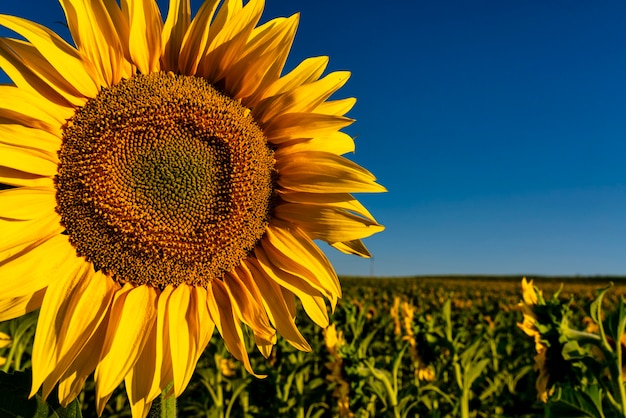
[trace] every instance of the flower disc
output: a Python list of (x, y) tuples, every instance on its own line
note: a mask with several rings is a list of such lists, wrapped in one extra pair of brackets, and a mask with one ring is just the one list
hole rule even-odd
[(77, 111), (64, 129), (57, 179), (57, 210), (71, 242), (80, 254), (120, 282), (129, 282), (136, 285), (147, 284), (162, 288), (170, 284), (203, 284), (235, 268), (265, 233), (272, 191), (273, 155), (262, 132), (244, 106), (215, 90), (204, 78), (160, 73), (138, 75), (102, 91)]

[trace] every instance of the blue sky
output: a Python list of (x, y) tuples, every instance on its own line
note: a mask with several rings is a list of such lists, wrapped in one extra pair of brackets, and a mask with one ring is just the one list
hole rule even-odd
[[(365, 241), (375, 257), (371, 261), (327, 251), (340, 274), (398, 276), (424, 274), (626, 274), (626, 116), (626, 2), (611, 0), (592, 3), (580, 0), (544, 1), (535, 0), (515, 1), (402, 1), (382, 3), (369, 0), (268, 0), (263, 20), (301, 12), (300, 27), (288, 66), (292, 66), (307, 56), (330, 55), (329, 70), (350, 70), (354, 75), (338, 96), (357, 96), (358, 103), (350, 115), (358, 121), (345, 131), (357, 137), (356, 153), (348, 157), (370, 169), (390, 191), (384, 194), (358, 196), (387, 229)], [(22, 16), (62, 31), (63, 11), (53, 0), (2, 3), (0, 12)]]

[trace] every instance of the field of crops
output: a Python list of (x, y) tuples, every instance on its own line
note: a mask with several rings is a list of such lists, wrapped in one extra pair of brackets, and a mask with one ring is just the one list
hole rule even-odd
[[(516, 325), (523, 320), (518, 305), (522, 297), (521, 278), (439, 278), (382, 279), (342, 278), (344, 295), (331, 318), (332, 325), (325, 331), (317, 327), (301, 312), (297, 324), (313, 349), (310, 353), (299, 352), (281, 339), (267, 361), (260, 355), (251, 342), (249, 348), (256, 373), (268, 375), (263, 380), (252, 377), (228, 354), (219, 336), (215, 335), (201, 360), (189, 386), (178, 402), (179, 416), (184, 417), (419, 417), (543, 417), (545, 404), (537, 400), (536, 381), (539, 373), (534, 368), (536, 351), (535, 342)], [(563, 281), (564, 287), (558, 298), (561, 310), (568, 309), (567, 320), (572, 328), (584, 329), (589, 323), (588, 305), (597, 297), (596, 289), (607, 285), (608, 279), (599, 278), (577, 281), (571, 278), (534, 280), (545, 295), (552, 295)], [(29, 347), (0, 348), (0, 355), (8, 359), (5, 370), (29, 368)], [(130, 417), (130, 412), (122, 387), (108, 403), (104, 417)], [(1, 324), (0, 331), (13, 335), (20, 333), (27, 338), (34, 330), (32, 316)], [(81, 403), (84, 417), (95, 416), (92, 382), (82, 395)], [(604, 297), (605, 310), (616, 306), (626, 286), (618, 283)]]

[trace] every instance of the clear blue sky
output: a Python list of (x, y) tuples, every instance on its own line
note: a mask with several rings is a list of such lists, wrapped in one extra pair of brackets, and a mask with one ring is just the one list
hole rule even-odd
[[(373, 172), (390, 191), (385, 194), (359, 196), (387, 230), (365, 241), (375, 257), (373, 261), (328, 252), (340, 275), (367, 275), (466, 274), (626, 274), (626, 2), (614, 0), (593, 2), (579, 0), (469, 1), (424, 0), (388, 2), (365, 0), (267, 0), (264, 20), (301, 11), (301, 22), (289, 66), (310, 55), (330, 55), (330, 70), (352, 70), (353, 76), (340, 95), (358, 97), (358, 103), (350, 115), (358, 121), (346, 131), (358, 137), (356, 154), (348, 156)], [(27, 17), (61, 32), (62, 9), (52, 0), (2, 2), (0, 12)]]

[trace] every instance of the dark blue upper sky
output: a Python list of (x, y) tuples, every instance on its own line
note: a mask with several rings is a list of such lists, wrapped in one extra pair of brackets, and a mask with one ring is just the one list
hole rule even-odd
[[(369, 0), (267, 0), (264, 20), (301, 11), (300, 27), (288, 66), (312, 55), (330, 55), (329, 70), (350, 70), (354, 75), (338, 96), (357, 96), (358, 103), (350, 115), (358, 121), (346, 131), (357, 138), (356, 154), (348, 156), (372, 171), (389, 190), (386, 194), (358, 196), (388, 230), (365, 240), (375, 257), (373, 261), (328, 252), (340, 274), (406, 275), (455, 273), (566, 274), (626, 274), (626, 172), (623, 161), (626, 154), (626, 2), (614, 0), (593, 3), (580, 0), (544, 1), (422, 1), (376, 2)], [(0, 4), (0, 13), (17, 14), (64, 33), (62, 9), (53, 0), (39, 0)]]

